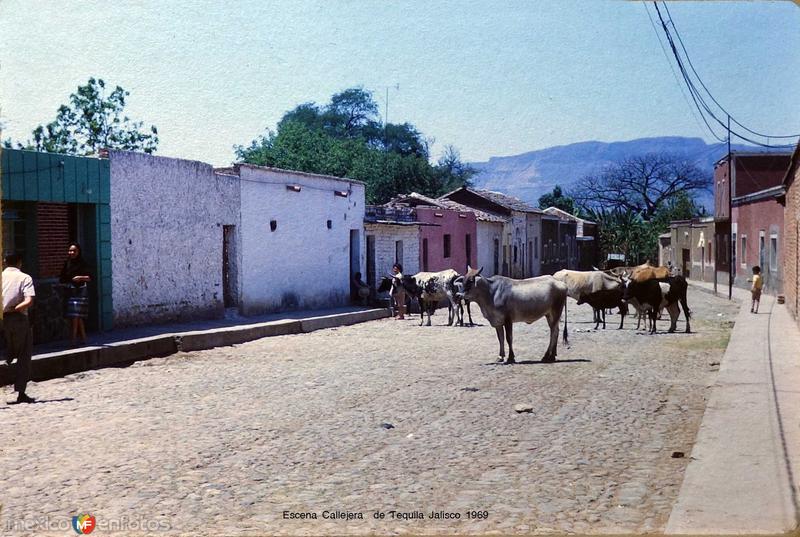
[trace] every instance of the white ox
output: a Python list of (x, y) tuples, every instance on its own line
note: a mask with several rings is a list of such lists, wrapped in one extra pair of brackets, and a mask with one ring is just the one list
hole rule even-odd
[(622, 290), (622, 278), (600, 271), (582, 271), (568, 270), (564, 269), (556, 272), (553, 276), (556, 280), (563, 282), (567, 287), (568, 296), (576, 300), (580, 300), (583, 297), (602, 291)]
[(440, 272), (420, 272), (405, 278), (402, 282), (403, 287), (413, 296), (419, 299), (421, 314), (420, 327), (424, 322), (424, 312), (428, 314), (427, 326), (431, 326), (431, 313), (442, 300), (448, 299), (448, 326), (453, 324), (456, 307), (456, 297), (449, 291), (451, 282), (460, 276), (458, 272), (452, 269), (448, 269)]
[[(513, 279), (501, 276), (485, 277), (480, 276), (482, 269), (476, 270), (469, 267), (464, 278), (463, 297), (471, 301), (477, 302), (485, 318), (496, 330), (500, 348), (498, 361), (502, 362), (505, 356), (504, 343), (504, 332), (509, 348), (509, 355), (505, 363), (514, 363), (512, 325), (516, 322), (532, 323), (545, 316), (550, 328), (550, 342), (546, 352), (542, 358), (542, 362), (555, 362), (557, 354), (558, 330), (561, 312), (565, 307), (567, 296), (567, 286), (551, 276), (543, 276), (521, 280)], [(565, 316), (564, 342), (567, 343), (566, 320)]]

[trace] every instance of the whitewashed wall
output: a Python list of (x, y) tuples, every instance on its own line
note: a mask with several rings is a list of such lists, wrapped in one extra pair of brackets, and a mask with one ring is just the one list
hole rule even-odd
[[(312, 309), (344, 305), (350, 302), (350, 229), (359, 230), (359, 268), (363, 274), (365, 241), (363, 231), (365, 207), (365, 192), (363, 183), (324, 176), (244, 165), (239, 166), (241, 185), (240, 286), (241, 311), (245, 315), (296, 309)], [(300, 193), (287, 190), (287, 184), (300, 186)], [(347, 191), (348, 197), (336, 197), (333, 191)], [(275, 231), (270, 230), (270, 223), (273, 219), (277, 225)], [(326, 224), (329, 219), (332, 226), (329, 230)]]
[(239, 204), (238, 178), (215, 175), (211, 166), (200, 162), (153, 156), (141, 153), (110, 151), (112, 273), (112, 289), (114, 324), (118, 327), (135, 324), (218, 317), (223, 315), (222, 272), (222, 225), (238, 225)]
[(418, 225), (409, 226), (371, 223), (365, 223), (365, 235), (375, 237), (375, 269), (374, 280), (378, 286), (381, 278), (392, 274), (391, 270), (395, 262), (396, 241), (403, 241), (403, 257), (402, 262), (404, 274), (412, 275), (420, 271), (419, 261), (420, 257), (420, 234)]
[(503, 223), (499, 222), (491, 222), (479, 220), (477, 223), (477, 254), (476, 258), (477, 264), (475, 268), (483, 267), (482, 275), (489, 276), (495, 275), (494, 268), (494, 238), (499, 241), (498, 267), (499, 271), (502, 270)]

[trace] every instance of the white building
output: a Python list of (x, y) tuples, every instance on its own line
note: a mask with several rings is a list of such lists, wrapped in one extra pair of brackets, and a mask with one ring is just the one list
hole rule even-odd
[(234, 229), (239, 219), (239, 188), (238, 179), (216, 175), (210, 165), (200, 162), (153, 156), (147, 154), (121, 151), (109, 151), (110, 168), (111, 280), (114, 326), (218, 317), (224, 315), (223, 264), (224, 229)]
[(111, 198), (110, 207), (112, 257), (111, 265), (114, 326), (221, 317), (225, 308), (235, 307), (246, 316), (276, 311), (341, 306), (349, 303), (352, 273), (363, 270), (365, 184), (347, 179), (245, 165), (216, 170), (204, 163), (119, 151), (110, 151)]
[(365, 211), (365, 185), (361, 182), (334, 177), (241, 164), (234, 167), (233, 172), (239, 174), (241, 189), (241, 236), (239, 243), (240, 311), (245, 315), (292, 309), (311, 309), (345, 305), (349, 302), (352, 274), (363, 271), (363, 222)]
[(370, 206), (367, 211), (364, 223), (364, 227), (366, 238), (366, 272), (363, 280), (374, 290), (379, 286), (381, 278), (392, 274), (391, 270), (394, 264), (399, 262), (402, 266), (404, 274), (414, 274), (420, 271), (420, 227), (425, 224), (415, 221), (414, 212), (411, 208), (398, 208), (378, 206)]

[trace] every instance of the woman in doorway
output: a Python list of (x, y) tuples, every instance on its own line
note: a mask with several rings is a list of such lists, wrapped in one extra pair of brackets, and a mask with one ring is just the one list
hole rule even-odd
[(82, 343), (86, 343), (87, 338), (85, 328), (85, 320), (88, 316), (89, 310), (89, 301), (88, 284), (91, 280), (91, 277), (88, 264), (83, 259), (80, 246), (76, 243), (71, 243), (68, 248), (68, 257), (63, 266), (60, 276), (60, 282), (68, 287), (67, 300), (65, 317), (71, 321), (71, 341), (73, 345), (77, 344), (79, 336)]

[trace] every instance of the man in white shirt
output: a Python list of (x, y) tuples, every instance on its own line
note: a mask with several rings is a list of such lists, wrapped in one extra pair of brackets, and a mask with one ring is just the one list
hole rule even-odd
[(15, 389), (18, 393), (17, 403), (32, 403), (36, 401), (25, 393), (26, 387), (31, 375), (32, 337), (32, 331), (27, 310), (32, 305), (35, 294), (32, 278), (21, 271), (22, 259), (18, 254), (11, 253), (5, 257), (5, 268), (2, 273), (3, 313), (3, 331), (5, 338), (7, 355), (6, 359), (9, 364), (16, 358), (15, 377)]

